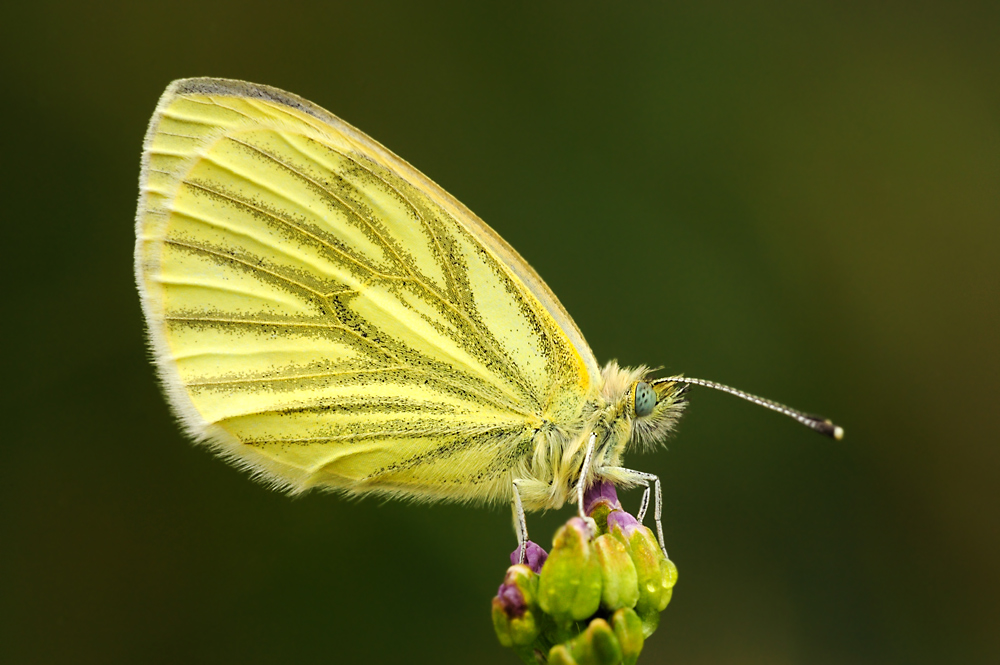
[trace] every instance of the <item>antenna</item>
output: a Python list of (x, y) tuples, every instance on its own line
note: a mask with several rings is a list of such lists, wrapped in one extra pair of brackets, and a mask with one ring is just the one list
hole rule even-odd
[(724, 392), (789, 417), (806, 426), (820, 433), (837, 440), (842, 440), (845, 431), (824, 417), (805, 413), (771, 400), (760, 397), (735, 388), (711, 381), (680, 376), (674, 376), (658, 379), (654, 383), (665, 383), (669, 382), (701, 386)]

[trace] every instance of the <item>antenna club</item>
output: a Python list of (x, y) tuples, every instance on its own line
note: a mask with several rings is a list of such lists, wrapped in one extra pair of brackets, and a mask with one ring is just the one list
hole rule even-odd
[(806, 416), (807, 420), (812, 422), (803, 422), (819, 432), (835, 440), (842, 440), (845, 431), (839, 426), (835, 425), (832, 421), (818, 417), (812, 416), (813, 417)]

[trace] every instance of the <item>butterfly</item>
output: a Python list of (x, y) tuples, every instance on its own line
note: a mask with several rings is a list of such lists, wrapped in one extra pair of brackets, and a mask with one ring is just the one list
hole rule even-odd
[(172, 82), (159, 101), (144, 141), (136, 226), (135, 271), (152, 354), (166, 397), (188, 435), (263, 482), (296, 494), (313, 488), (414, 499), (513, 504), (519, 542), (527, 541), (524, 511), (557, 508), (572, 500), (582, 509), (583, 490), (596, 481), (646, 488), (639, 517), (645, 514), (651, 483), (656, 490), (656, 520), (662, 548), (660, 486), (656, 476), (624, 467), (623, 456), (630, 447), (654, 447), (677, 425), (690, 384), (718, 388), (785, 414), (837, 439), (843, 431), (827, 421), (713, 382), (676, 376), (656, 378), (647, 367), (600, 366), (569, 313), (525, 260), (477, 216), (417, 170), (360, 131), (311, 102), (271, 87), (226, 79), (196, 78)]

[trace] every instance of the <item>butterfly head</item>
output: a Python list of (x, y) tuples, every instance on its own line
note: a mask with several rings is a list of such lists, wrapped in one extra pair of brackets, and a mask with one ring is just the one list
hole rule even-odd
[(604, 419), (608, 434), (606, 440), (612, 450), (607, 451), (617, 458), (629, 444), (637, 444), (644, 449), (651, 448), (662, 441), (676, 425), (682, 413), (685, 404), (683, 396), (687, 386), (667, 379), (652, 379), (648, 367), (622, 368), (612, 361), (602, 371), (604, 382), (602, 393), (607, 405)]
[(645, 449), (660, 443), (675, 427), (685, 407), (684, 395), (687, 386), (663, 379), (659, 380), (648, 379), (644, 377), (630, 386), (627, 397), (632, 417), (631, 440)]

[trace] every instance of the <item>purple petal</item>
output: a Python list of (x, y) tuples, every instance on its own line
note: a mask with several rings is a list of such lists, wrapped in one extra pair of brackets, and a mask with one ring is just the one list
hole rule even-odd
[(604, 502), (608, 503), (612, 511), (622, 509), (618, 499), (615, 487), (609, 482), (601, 481), (589, 487), (584, 494), (584, 513), (590, 515), (595, 506), (600, 502)]
[(588, 541), (594, 537), (594, 534), (589, 524), (583, 519), (577, 516), (575, 516), (567, 520), (566, 527), (576, 529), (583, 541)]
[(523, 616), (527, 606), (520, 590), (515, 585), (506, 583), (499, 586), (497, 596), (500, 600), (505, 613), (509, 618), (517, 618)]
[(608, 516), (608, 527), (611, 531), (617, 526), (622, 529), (625, 536), (630, 536), (633, 531), (641, 525), (636, 518), (623, 510), (618, 509), (611, 512)]
[[(535, 574), (539, 573), (548, 556), (547, 552), (540, 546), (529, 540), (526, 546), (525, 563)], [(520, 548), (516, 548), (510, 555), (510, 560), (512, 564), (518, 564), (520, 561)]]

